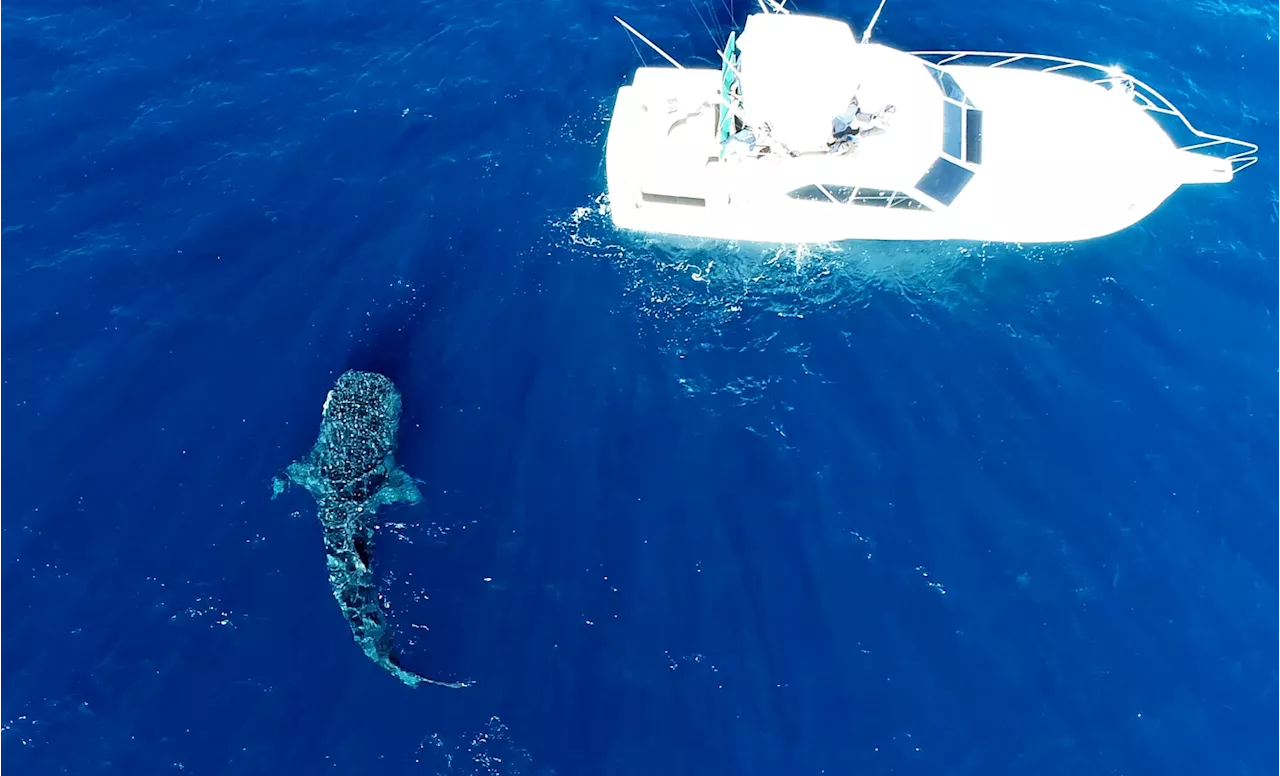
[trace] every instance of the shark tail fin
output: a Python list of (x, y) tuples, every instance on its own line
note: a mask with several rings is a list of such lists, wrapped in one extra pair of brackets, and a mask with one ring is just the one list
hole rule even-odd
[(449, 682), (430, 678), (416, 674), (405, 669), (398, 665), (394, 658), (390, 658), (384, 661), (380, 661), (385, 669), (408, 686), (415, 688), (424, 683), (444, 687), (459, 689), (472, 686), (474, 682), (470, 680), (455, 682)]

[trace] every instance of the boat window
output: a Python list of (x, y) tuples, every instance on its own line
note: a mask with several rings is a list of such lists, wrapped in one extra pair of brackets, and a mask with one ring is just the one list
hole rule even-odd
[(966, 96), (963, 90), (955, 79), (950, 73), (933, 66), (926, 65), (931, 75), (945, 96), (958, 102), (964, 103), (966, 100)]
[(944, 157), (939, 157), (916, 185), (919, 191), (949, 206), (973, 177), (974, 172)]
[(827, 198), (814, 184), (790, 191), (787, 196), (794, 199), (809, 200), (817, 201), (818, 200), (826, 200)]
[[(840, 203), (846, 203), (855, 191), (854, 187), (831, 185), (823, 185), (813, 184), (788, 192), (788, 196), (794, 199), (825, 202), (831, 202), (832, 196)], [(831, 197), (822, 191), (824, 187)]]
[(890, 200), (888, 207), (895, 209), (900, 209), (924, 211), (930, 211), (929, 207), (915, 199), (905, 194), (901, 194), (897, 198)]
[(896, 191), (865, 188), (859, 188), (850, 204), (901, 209), (929, 210), (926, 206), (904, 193)]
[(788, 196), (795, 199), (832, 203), (832, 199), (822, 192), (823, 187), (835, 198), (836, 204), (901, 209), (920, 210), (929, 211), (927, 206), (902, 192), (870, 188), (833, 185), (824, 185), (820, 187), (814, 184), (791, 191)]
[(963, 109), (957, 104), (944, 100), (943, 143), (943, 152), (958, 159), (962, 158), (962, 141), (963, 137), (962, 122)]
[(965, 142), (965, 159), (974, 164), (982, 164), (982, 142), (983, 114), (981, 110), (969, 109), (966, 113)]
[(642, 192), (642, 201), (654, 203), (700, 207), (706, 207), (706, 200), (703, 198), (689, 197), (670, 195), (654, 194)]

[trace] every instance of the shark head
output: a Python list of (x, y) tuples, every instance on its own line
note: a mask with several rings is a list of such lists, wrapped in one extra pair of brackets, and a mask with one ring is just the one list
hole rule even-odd
[(286, 477), (278, 477), (273, 484), (274, 495), (279, 495), (290, 482), (302, 485), (318, 499), (369, 505), (371, 511), (378, 506), (398, 502), (416, 503), (421, 497), (411, 478), (394, 461), (402, 404), (401, 396), (390, 379), (378, 373), (350, 370), (340, 376), (324, 401), (319, 435), (309, 454), (287, 468)]

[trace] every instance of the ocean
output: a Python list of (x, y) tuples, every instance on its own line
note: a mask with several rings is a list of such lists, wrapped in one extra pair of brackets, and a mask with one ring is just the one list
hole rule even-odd
[[(766, 248), (658, 241), (613, 230), (604, 193), (604, 138), (615, 92), (652, 53), (633, 46), (615, 13), (688, 65), (716, 65), (715, 44), (744, 23), (749, 3), (379, 3), (333, 0), (35, 4), (18, 0), (3, 6), (3, 696), (3, 766), (21, 774), (468, 774), (550, 776), (909, 774), (984, 776), (1254, 776), (1276, 768), (1277, 649), (1277, 7), (1264, 2), (888, 2), (874, 36), (900, 48), (1025, 50), (1120, 64), (1164, 93), (1202, 129), (1259, 142), (1261, 161), (1228, 185), (1183, 188), (1135, 228), (1073, 245), (862, 244)], [(272, 500), (271, 480), (315, 442), (326, 392), (345, 369), (373, 369), (393, 378), (404, 399), (398, 459), (418, 481), (424, 502), (380, 511), (374, 562), (406, 666), (436, 679), (474, 681), (469, 688), (406, 687), (361, 655), (331, 593), (314, 501), (299, 489)], [(876, 4), (801, 0), (798, 9), (866, 24)]]

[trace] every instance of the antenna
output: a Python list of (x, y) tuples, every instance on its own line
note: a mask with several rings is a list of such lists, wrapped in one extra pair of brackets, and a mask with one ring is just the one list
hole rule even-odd
[(866, 29), (865, 29), (861, 38), (861, 42), (864, 43), (868, 42), (872, 31), (881, 13), (886, 2), (886, 0), (880, 0), (879, 5)]
[(678, 69), (684, 69), (682, 65), (655, 44), (624, 21), (615, 15), (613, 18), (621, 24), (626, 29), (664, 58)]

